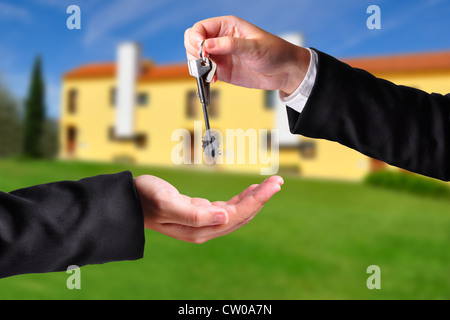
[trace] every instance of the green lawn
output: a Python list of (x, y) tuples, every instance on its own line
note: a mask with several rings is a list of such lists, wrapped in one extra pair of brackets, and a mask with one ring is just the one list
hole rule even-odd
[[(59, 273), (23, 275), (0, 280), (0, 299), (450, 299), (450, 201), (425, 198), (372, 188), (363, 184), (307, 180), (285, 176), (285, 183), (282, 189), (263, 209), (251, 223), (230, 235), (199, 245), (185, 243), (147, 230), (145, 256), (142, 260), (82, 267), (81, 272), (81, 290), (68, 290), (66, 286), (67, 273)], [(0, 190), (9, 191), (22, 187), (59, 180), (71, 180), (104, 173), (111, 173), (129, 169), (135, 176), (146, 173), (157, 175), (175, 185), (181, 192), (214, 200), (226, 200), (249, 185), (262, 181), (264, 177), (258, 176), (115, 165), (35, 161), (9, 161), (0, 161)], [(367, 267), (374, 264), (381, 268), (381, 290), (370, 290), (366, 288)]]

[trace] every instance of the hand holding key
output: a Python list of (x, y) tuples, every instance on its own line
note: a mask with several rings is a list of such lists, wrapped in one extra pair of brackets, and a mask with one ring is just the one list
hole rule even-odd
[(240, 86), (269, 90), (280, 90), (287, 95), (291, 94), (300, 84), (306, 74), (309, 65), (310, 55), (307, 49), (294, 45), (239, 18), (232, 16), (227, 16), (208, 19), (198, 22), (191, 28), (185, 31), (185, 44), (188, 60), (198, 59), (199, 53), (199, 44), (205, 40), (204, 49), (210, 54), (210, 58), (217, 64), (217, 78), (222, 81)]

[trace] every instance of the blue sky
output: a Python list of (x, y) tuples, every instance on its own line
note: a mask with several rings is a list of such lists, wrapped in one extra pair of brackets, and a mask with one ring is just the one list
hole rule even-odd
[[(305, 45), (313, 47), (340, 58), (442, 50), (450, 50), (450, 1), (446, 0), (262, 0), (255, 1), (251, 0), (195, 0), (189, 1), (169, 0), (0, 0), (0, 74), (3, 81), (20, 101), (26, 95), (33, 61), (37, 54), (42, 55), (47, 88), (47, 111), (52, 118), (59, 115), (61, 76), (66, 71), (87, 62), (114, 61), (117, 44), (122, 41), (137, 41), (141, 43), (144, 56), (159, 64), (178, 63), (186, 61), (183, 40), (184, 30), (199, 20), (215, 16), (234, 14), (272, 33), (302, 32), (305, 38)], [(70, 4), (77, 4), (81, 10), (81, 30), (68, 30), (66, 26), (67, 15), (66, 10)], [(367, 15), (366, 10), (369, 5), (378, 5), (381, 9), (381, 30), (369, 30), (366, 26)]]

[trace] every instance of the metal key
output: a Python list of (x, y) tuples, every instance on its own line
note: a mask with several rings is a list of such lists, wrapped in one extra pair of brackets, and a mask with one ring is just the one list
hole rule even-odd
[(204, 40), (200, 46), (200, 59), (192, 60), (188, 62), (189, 70), (191, 76), (195, 77), (197, 81), (198, 93), (203, 110), (206, 132), (206, 133), (202, 140), (202, 146), (205, 154), (212, 158), (220, 154), (218, 149), (219, 147), (216, 136), (210, 132), (210, 128), (208, 112), (207, 108), (210, 104), (210, 82), (212, 82), (216, 72), (217, 66), (214, 61), (213, 61), (206, 56), (203, 50)]

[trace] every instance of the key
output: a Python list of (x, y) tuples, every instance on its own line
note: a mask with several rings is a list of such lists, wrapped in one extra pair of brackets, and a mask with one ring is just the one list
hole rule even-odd
[(202, 140), (202, 146), (205, 154), (211, 158), (215, 158), (215, 156), (220, 154), (218, 142), (216, 136), (210, 132), (210, 128), (208, 112), (207, 108), (210, 104), (210, 82), (212, 82), (216, 72), (217, 66), (214, 61), (205, 56), (203, 49), (203, 41), (200, 50), (200, 59), (192, 60), (188, 62), (190, 75), (196, 78), (199, 98), (202, 105), (206, 132)]

